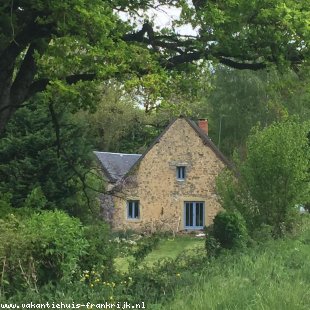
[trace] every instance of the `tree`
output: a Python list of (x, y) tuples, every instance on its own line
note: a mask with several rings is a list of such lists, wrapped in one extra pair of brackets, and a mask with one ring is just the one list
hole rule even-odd
[(268, 126), (274, 121), (280, 121), (284, 119), (288, 116), (287, 110), (284, 105), (285, 104), (281, 98), (281, 90), (274, 91), (270, 86), (275, 78), (284, 79), (286, 75), (277, 73), (272, 70), (262, 70), (258, 72), (247, 70), (239, 71), (219, 66), (216, 71), (213, 82), (213, 88), (206, 100), (209, 108), (209, 113), (213, 127), (211, 134), (213, 139), (224, 154), (231, 157), (236, 148), (240, 151), (245, 149), (245, 143), (248, 136), (250, 134), (251, 128), (259, 124), (263, 126)]
[[(97, 78), (106, 79), (113, 77), (125, 78), (132, 74), (136, 76), (164, 74), (173, 69), (185, 69), (185, 65), (202, 59), (215, 61), (234, 68), (258, 70), (264, 68), (270, 63), (298, 65), (307, 62), (309, 55), (308, 45), (310, 32), (308, 23), (309, 11), (308, 1), (277, 0), (251, 1), (242, 0), (210, 1), (199, 1), (149, 0), (134, 1), (130, 0), (83, 0), (54, 1), (34, 0), (4, 0), (0, 6), (0, 133), (4, 129), (8, 121), (18, 108), (36, 93), (43, 91), (55, 80), (64, 84), (72, 84), (79, 81), (92, 80)], [(190, 23), (199, 30), (197, 36), (183, 36), (170, 29), (155, 30), (151, 21), (145, 21), (138, 30), (135, 24), (122, 21), (117, 12), (128, 12), (133, 18), (150, 8), (157, 8), (163, 5), (168, 5), (178, 8), (182, 11), (180, 20), (174, 23), (179, 25)]]
[(147, 113), (135, 103), (133, 96), (125, 90), (123, 85), (115, 81), (99, 87), (102, 94), (95, 111), (80, 111), (75, 117), (79, 123), (84, 123), (87, 131), (86, 135), (92, 138), (94, 143), (94, 147), (98, 150), (117, 152), (132, 153), (143, 152), (151, 143), (154, 138), (159, 135), (162, 126), (158, 126), (158, 117), (153, 113)]
[(237, 168), (238, 174), (235, 180), (230, 177), (222, 180), (219, 187), (224, 206), (229, 209), (238, 209), (244, 216), (248, 223), (251, 230), (267, 225), (271, 226), (275, 235), (279, 236), (287, 229), (291, 228), (292, 215), (297, 213), (296, 205), (302, 204), (308, 202), (310, 194), (309, 178), (310, 154), (310, 148), (307, 137), (310, 125), (309, 122), (301, 124), (290, 120), (280, 123), (275, 123), (261, 131), (257, 131), (249, 136), (247, 143), (247, 155), (245, 161), (237, 163)]
[(85, 126), (75, 120), (73, 116), (68, 110), (68, 105), (65, 98), (54, 96), (52, 105), (44, 93), (40, 95), (39, 102), (19, 109), (11, 120), (3, 137), (0, 141), (0, 192), (7, 195), (0, 199), (9, 202), (14, 208), (27, 207), (34, 210), (59, 208), (65, 210), (72, 215), (86, 218), (90, 211), (95, 211), (95, 190), (99, 191), (103, 189), (101, 184), (95, 176), (92, 166), (92, 146), (90, 137), (85, 137)]

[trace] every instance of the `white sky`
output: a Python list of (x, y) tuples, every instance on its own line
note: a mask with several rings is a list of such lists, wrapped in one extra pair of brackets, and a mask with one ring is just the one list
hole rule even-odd
[[(147, 13), (142, 17), (138, 18), (139, 23), (143, 24), (144, 20), (148, 17), (150, 20), (154, 20), (155, 27), (162, 28), (166, 27), (170, 28), (173, 26), (173, 22), (179, 19), (181, 11), (180, 9), (173, 7), (166, 6), (162, 6), (157, 9), (149, 9)], [(181, 27), (175, 27), (176, 32), (181, 35), (190, 35), (197, 36), (197, 30), (194, 30), (190, 24), (188, 24)], [(131, 19), (128, 13), (123, 12), (118, 14), (122, 19), (127, 21)], [(141, 13), (142, 16), (142, 10)]]

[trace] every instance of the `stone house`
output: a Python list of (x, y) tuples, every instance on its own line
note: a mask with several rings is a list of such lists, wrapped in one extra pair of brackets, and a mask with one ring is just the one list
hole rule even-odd
[(207, 120), (200, 120), (198, 124), (186, 118), (178, 118), (170, 123), (162, 133), (152, 144), (144, 154), (128, 154), (101, 152), (94, 152), (102, 166), (103, 173), (108, 183), (108, 192), (101, 197), (102, 209), (106, 218), (112, 223), (112, 228), (118, 230), (123, 229), (146, 230), (150, 231), (163, 230), (176, 232), (182, 230), (199, 230), (210, 224), (220, 208), (215, 191), (215, 180), (220, 171), (229, 164), (227, 160), (212, 142), (208, 136), (208, 125)]

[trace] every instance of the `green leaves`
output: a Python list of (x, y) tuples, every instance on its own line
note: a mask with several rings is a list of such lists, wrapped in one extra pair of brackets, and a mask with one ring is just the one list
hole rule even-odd
[[(304, 204), (309, 201), (310, 193), (309, 173), (310, 161), (310, 147), (307, 135), (310, 129), (310, 124), (307, 122), (301, 124), (290, 120), (280, 123), (275, 123), (268, 127), (256, 132), (249, 136), (247, 143), (246, 159), (238, 164), (238, 174), (237, 185), (233, 191), (236, 195), (231, 195), (234, 199), (232, 205), (244, 215), (251, 229), (260, 227), (263, 225), (270, 225), (273, 229), (274, 236), (282, 236), (287, 230), (291, 230), (294, 224), (294, 216), (298, 212), (296, 205)], [(221, 186), (224, 200), (228, 203), (227, 199), (230, 193), (225, 190), (222, 182)], [(232, 189), (231, 184), (227, 183), (228, 188)], [(221, 181), (225, 183), (225, 179)]]
[(79, 220), (70, 217), (63, 212), (59, 211), (49, 212), (45, 212), (33, 214), (29, 217), (22, 220), (18, 219), (12, 215), (7, 217), (5, 221), (0, 220), (0, 260), (2, 267), (0, 273), (1, 280), (0, 287), (1, 292), (8, 296), (24, 289), (29, 289), (38, 292), (38, 287), (42, 286), (50, 282), (68, 283), (73, 279), (74, 273), (78, 271), (78, 264), (80, 257), (86, 253), (86, 250), (89, 245), (85, 238), (83, 228)]

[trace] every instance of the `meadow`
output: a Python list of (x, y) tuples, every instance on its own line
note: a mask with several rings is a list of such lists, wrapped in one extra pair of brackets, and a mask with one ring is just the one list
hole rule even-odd
[(201, 276), (195, 285), (191, 287), (184, 287), (177, 292), (171, 302), (161, 307), (161, 309), (217, 309), (251, 309), (255, 310), (262, 309), (282, 309), (286, 310), (309, 309), (310, 301), (310, 229), (307, 225), (298, 237), (281, 240), (272, 240), (249, 249), (242, 253), (226, 253), (211, 262), (207, 266), (202, 266)]

